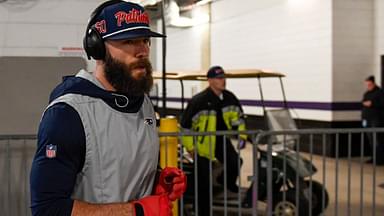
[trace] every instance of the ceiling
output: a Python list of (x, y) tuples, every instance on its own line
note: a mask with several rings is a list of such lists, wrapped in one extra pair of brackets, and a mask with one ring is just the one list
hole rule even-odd
[[(190, 10), (195, 6), (198, 4), (206, 4), (211, 2), (218, 1), (219, 0), (163, 0), (165, 10), (167, 10), (167, 6), (170, 4), (168, 3), (172, 1), (176, 2), (179, 8), (179, 12), (185, 12)], [(161, 16), (161, 11), (162, 3), (161, 5), (162, 0), (156, 0), (157, 4), (151, 5), (147, 4), (147, 5), (144, 4), (147, 11), (152, 19), (160, 18)], [(152, 0), (139, 0), (139, 2), (149, 2)]]

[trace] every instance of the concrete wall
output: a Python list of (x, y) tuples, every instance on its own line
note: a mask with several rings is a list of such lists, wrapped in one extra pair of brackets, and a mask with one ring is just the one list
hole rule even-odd
[[(382, 19), (384, 8), (382, 1), (374, 0), (359, 1), (351, 0), (279, 0), (243, 1), (240, 5), (236, 0), (215, 1), (211, 7), (211, 65), (219, 64), (228, 69), (241, 68), (264, 68), (276, 70), (286, 74), (285, 84), (288, 100), (293, 102), (307, 104), (309, 108), (299, 108), (295, 111), (299, 118), (326, 121), (354, 121), (360, 118), (359, 104), (364, 88), (362, 80), (368, 75), (375, 74), (380, 81), (379, 66), (380, 56), (384, 49)], [(230, 80), (227, 87), (234, 91), (241, 99), (249, 101), (258, 101), (260, 96), (256, 87), (257, 80)], [(200, 47), (196, 46), (189, 48), (190, 43), (189, 36), (180, 34), (187, 30), (179, 30), (178, 37), (186, 37), (184, 45), (170, 41), (167, 48), (171, 52), (181, 47), (185, 55), (193, 57), (193, 52), (199, 52)], [(282, 99), (277, 82), (266, 80), (264, 84), (264, 93), (267, 100), (277, 101)], [(186, 69), (195, 69), (196, 65), (185, 61), (180, 68), (175, 64), (168, 64), (168, 70)], [(246, 106), (245, 111), (250, 114), (261, 114), (260, 107)], [(187, 88), (186, 98), (193, 92)], [(170, 31), (169, 38), (174, 37)], [(170, 85), (173, 90), (177, 86)], [(193, 31), (191, 27), (188, 31)]]
[[(62, 76), (75, 74), (81, 68), (93, 69), (94, 61), (85, 61), (84, 51), (77, 49), (82, 47), (82, 42), (89, 15), (103, 0), (26, 0), (24, 4), (15, 4), (16, 1), (11, 1), (0, 4), (0, 90), (0, 97), (2, 101), (0, 109), (0, 134), (35, 134), (43, 111), (48, 102), (48, 96), (55, 86), (61, 82)], [(76, 51), (62, 51), (63, 47), (76, 48)]]
[(380, 0), (375, 0), (374, 3), (374, 68), (373, 72), (379, 80), (383, 80), (382, 74), (380, 74), (381, 69), (380, 60), (381, 56), (384, 55), (384, 1)]
[[(350, 0), (249, 0), (238, 1), (233, 0), (216, 1), (210, 6), (211, 16), (211, 24), (201, 24), (191, 28), (167, 28), (167, 70), (171, 71), (207, 69), (207, 65), (219, 64), (228, 69), (243, 68), (266, 68), (276, 70), (286, 74), (285, 84), (288, 100), (299, 103), (312, 104), (319, 104), (327, 108), (300, 108), (296, 110), (300, 118), (325, 121), (342, 120), (358, 120), (360, 111), (333, 110), (332, 103), (358, 103), (364, 88), (361, 81), (366, 75), (374, 73), (380, 81), (380, 57), (384, 52), (384, 28), (383, 24), (384, 4), (382, 0), (366, 0), (362, 1)], [(25, 6), (0, 3), (0, 56), (46, 56), (81, 55), (81, 53), (63, 53), (59, 48), (66, 47), (81, 47), (84, 30), (90, 13), (102, 0), (29, 0)], [(240, 99), (254, 101), (260, 100), (255, 80), (228, 81), (228, 88), (237, 94)], [(273, 101), (281, 100), (281, 94), (277, 87), (278, 82), (267, 80), (264, 84), (266, 98)], [(152, 58), (155, 70), (161, 70), (161, 40), (155, 39), (152, 48)], [(205, 87), (205, 83), (195, 82), (185, 82), (185, 94), (187, 98)], [(167, 94), (170, 99), (178, 99), (180, 95), (180, 86), (178, 82), (167, 81), (168, 88)], [(245, 106), (247, 114), (259, 114), (261, 109), (254, 106)], [(169, 107), (180, 108), (180, 103), (170, 103)]]
[[(215, 1), (211, 6), (211, 65), (221, 65), (226, 69), (263, 68), (276, 70), (286, 74), (286, 89), (289, 100), (312, 102), (330, 102), (332, 98), (332, 62), (331, 58), (332, 40), (332, 24), (331, 17), (332, 5), (330, 0), (287, 1), (283, 0), (245, 0), (240, 3), (235, 0)], [(196, 54), (201, 48), (195, 40), (199, 40), (199, 36), (194, 33), (198, 30), (193, 27), (188, 29), (181, 29), (168, 32), (168, 70), (189, 69), (199, 69), (199, 58)], [(237, 94), (239, 98), (246, 100), (260, 100), (258, 89), (254, 86), (258, 81), (254, 80), (228, 80), (228, 88)], [(266, 98), (270, 100), (282, 100), (278, 82), (266, 80), (264, 83)], [(331, 112), (306, 110), (297, 110), (300, 117), (322, 120), (331, 120)], [(255, 107), (245, 107), (246, 112), (253, 114), (259, 114), (262, 109)], [(186, 87), (186, 97), (190, 96), (191, 91)], [(168, 88), (177, 89), (176, 85)], [(177, 55), (181, 55), (185, 59), (181, 59)]]
[[(85, 58), (84, 52), (80, 50), (74, 51), (64, 51), (60, 48), (67, 47), (82, 48), (82, 42), (89, 17), (91, 13), (103, 0), (25, 0), (25, 4), (0, 3), (0, 56), (81, 56)], [(87, 61), (88, 69), (92, 70), (94, 65), (94, 61)], [(8, 2), (16, 2), (12, 0)]]
[[(374, 67), (374, 0), (359, 1), (351, 0), (333, 0), (333, 42), (332, 46), (333, 54), (332, 56), (333, 60), (332, 100), (340, 102), (360, 101), (365, 88), (363, 81), (368, 75), (376, 74)], [(355, 111), (353, 112), (347, 112), (333, 112), (333, 119), (338, 120), (359, 119), (360, 113)]]
[(36, 0), (36, 4), (32, 7), (27, 9), (22, 9), (22, 6), (13, 6), (9, 3), (1, 3), (0, 6), (0, 55), (5, 56), (58, 56), (58, 48), (63, 46), (80, 47), (85, 30), (85, 25), (93, 7), (97, 6), (97, 1), (82, 1), (68, 0), (64, 1), (54, 0)]
[(76, 73), (79, 69), (87, 66), (81, 51), (69, 52), (62, 52), (60, 48), (65, 47), (81, 47), (83, 37), (88, 17), (92, 10), (98, 3), (97, 1), (73, 0), (60, 1), (56, 0), (31, 0), (21, 4), (14, 4), (22, 1), (11, 1), (0, 4), (0, 69), (1, 75), (0, 82), (1, 86), (0, 96), (2, 100), (0, 111), (0, 134), (35, 134), (43, 111), (48, 102), (48, 97), (53, 88), (61, 81), (62, 76)]
[[(170, 72), (174, 71), (199, 70), (202, 68), (202, 59), (203, 54), (201, 51), (203, 38), (206, 31), (207, 25), (201, 25), (191, 28), (177, 28), (167, 27), (167, 36), (166, 41), (167, 45), (166, 56), (166, 69)], [(178, 81), (167, 80), (167, 93), (166, 91), (167, 97), (177, 98), (181, 98), (181, 87)], [(192, 89), (200, 89), (200, 82), (188, 82), (188, 81), (184, 83), (185, 85), (185, 95), (190, 98), (192, 94)], [(160, 70), (162, 69), (162, 64), (161, 60), (162, 56), (162, 45), (161, 40), (158, 40), (156, 49), (158, 58), (156, 67)], [(181, 108), (180, 103), (168, 102), (166, 107)], [(159, 79), (157, 82), (160, 90), (159, 94), (162, 96), (162, 83)], [(161, 24), (158, 22), (158, 30), (160, 31)]]
[(85, 63), (84, 59), (77, 57), (15, 57), (0, 57), (0, 72), (1, 76), (0, 83), (0, 96), (1, 100), (0, 113), (0, 134), (36, 134), (41, 116), (48, 103), (49, 96), (54, 87), (61, 82), (63, 76), (76, 74), (80, 69), (85, 67)]
[[(279, 71), (287, 75), (285, 81), (288, 100), (295, 101), (322, 102), (331, 100), (331, 72), (331, 8), (330, 1), (325, 0), (293, 1), (278, 0), (268, 1), (247, 1), (237, 7), (238, 1), (219, 1), (213, 8), (212, 47), (212, 64), (221, 64), (227, 68), (267, 68)], [(248, 94), (256, 91), (255, 86), (246, 81), (237, 81), (234, 85), (229, 84), (229, 88), (236, 90), (240, 98), (253, 99), (258, 99), (258, 94)], [(265, 84), (265, 98), (269, 100), (282, 100), (278, 83), (272, 81)], [(317, 111), (315, 115), (313, 111), (297, 110), (301, 118), (312, 118), (326, 120), (330, 119), (328, 112)], [(247, 109), (252, 113), (254, 107)], [(237, 11), (232, 9), (238, 7)]]

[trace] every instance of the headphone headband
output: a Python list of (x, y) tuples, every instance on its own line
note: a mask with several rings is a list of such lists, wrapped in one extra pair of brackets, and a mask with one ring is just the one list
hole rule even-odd
[(99, 14), (100, 14), (103, 9), (111, 5), (116, 4), (124, 1), (122, 0), (110, 0), (105, 2), (104, 2), (94, 9), (90, 16), (90, 18), (88, 22), (87, 29), (88, 30), (91, 26), (95, 24), (95, 20)]
[(83, 47), (86, 53), (89, 60), (90, 60), (92, 56), (95, 60), (103, 60), (105, 56), (105, 48), (104, 41), (98, 32), (93, 25), (95, 24), (95, 21), (98, 16), (102, 11), (105, 8), (111, 5), (118, 4), (116, 3), (125, 2), (122, 0), (111, 0), (104, 2), (94, 9), (94, 10), (91, 14), (90, 18), (87, 25), (85, 35), (83, 41)]

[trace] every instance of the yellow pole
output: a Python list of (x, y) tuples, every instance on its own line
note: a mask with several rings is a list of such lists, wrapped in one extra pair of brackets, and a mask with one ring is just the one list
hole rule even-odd
[[(169, 136), (165, 137), (160, 137), (160, 166), (163, 168), (169, 166), (173, 167), (177, 167), (178, 166), (177, 159), (177, 148), (178, 140), (176, 136)], [(163, 118), (160, 119), (160, 126), (159, 131), (162, 132), (178, 132), (177, 121), (176, 117), (170, 116), (169, 117)]]
[[(178, 159), (177, 154), (177, 149), (178, 141), (177, 136), (168, 136), (166, 137), (160, 137), (160, 164), (161, 168), (170, 167), (176, 167), (178, 166), (177, 159)], [(167, 116), (166, 118), (162, 118), (160, 119), (160, 123), (159, 132), (178, 132), (177, 119), (173, 116)], [(177, 201), (173, 201), (173, 215), (176, 216), (178, 215), (178, 205)]]

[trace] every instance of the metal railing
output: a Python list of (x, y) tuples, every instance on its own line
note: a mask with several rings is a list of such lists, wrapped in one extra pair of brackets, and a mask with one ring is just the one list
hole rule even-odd
[[(384, 155), (376, 155), (376, 146), (383, 145), (381, 137), (384, 129), (316, 129), (285, 131), (246, 131), (241, 133), (247, 134), (250, 140), (244, 149), (237, 149), (238, 132), (230, 131), (211, 133), (184, 132), (176, 133), (160, 133), (160, 137), (178, 137), (182, 145), (182, 136), (193, 136), (195, 149), (200, 147), (195, 145), (202, 137), (221, 136), (223, 148), (222, 162), (207, 160), (207, 170), (209, 174), (204, 183), (199, 180), (199, 176), (203, 171), (198, 169), (198, 161), (202, 159), (196, 154), (191, 155), (183, 148), (178, 149), (179, 165), (188, 175), (188, 188), (186, 193), (179, 203), (179, 215), (197, 215), (200, 208), (199, 201), (204, 196), (209, 195), (209, 215), (361, 215), (382, 215), (384, 211), (384, 189), (378, 186), (384, 182), (384, 167), (376, 164)], [(1, 135), (0, 141), (0, 215), (30, 215), (29, 175), (31, 164), (36, 148), (36, 135), (23, 135), (7, 136)], [(238, 170), (237, 184), (240, 189), (237, 193), (228, 189), (228, 180), (224, 177), (220, 183), (217, 178), (222, 172), (225, 177), (231, 172), (228, 168), (230, 163), (235, 164)], [(241, 156), (234, 161), (227, 158), (228, 147), (230, 143)], [(198, 189), (199, 183), (209, 185), (208, 190), (202, 194)], [(371, 137), (373, 147), (370, 153), (370, 143), (366, 137)], [(365, 163), (370, 156), (373, 155), (373, 163)], [(210, 146), (210, 154), (213, 155), (213, 146)]]
[[(342, 215), (381, 215), (384, 211), (384, 190), (378, 186), (378, 183), (384, 183), (384, 167), (378, 166), (377, 162), (383, 162), (377, 153), (378, 146), (383, 147), (384, 143), (382, 138), (384, 130), (382, 129), (315, 129), (288, 131), (278, 131), (263, 132), (259, 133), (255, 141), (259, 146), (263, 138), (270, 138), (276, 136), (288, 137), (297, 136), (297, 140), (294, 144), (292, 152), (295, 156), (296, 164), (289, 163), (288, 154), (284, 151), (274, 151), (273, 146), (272, 139), (268, 139), (267, 152), (267, 215), (272, 215), (272, 213), (278, 209), (274, 208), (274, 181), (273, 172), (276, 168), (273, 162), (278, 157), (283, 158), (282, 177), (284, 183), (287, 179), (290, 181), (295, 181), (294, 186), (295, 198), (294, 202), (298, 204), (301, 215)], [(296, 171), (296, 175), (292, 176), (287, 173), (287, 167), (291, 166), (297, 169), (304, 167), (298, 163), (303, 159), (308, 161), (307, 163), (312, 165), (307, 168), (309, 172), (307, 175), (300, 176), (300, 171)], [(307, 202), (303, 207), (308, 207), (308, 211), (302, 211), (302, 202)], [(282, 150), (287, 147), (286, 142), (282, 142)], [(283, 195), (286, 197), (289, 190), (283, 190)], [(372, 152), (368, 153), (366, 152), (370, 144)], [(372, 157), (372, 163), (366, 163), (367, 159)], [(308, 183), (302, 189), (302, 180)], [(371, 143), (369, 143), (366, 137), (371, 137)], [(308, 200), (301, 200), (301, 196), (305, 197)], [(305, 149), (306, 153), (302, 153), (301, 149)], [(314, 154), (315, 147), (317, 147), (316, 154)], [(256, 165), (259, 160), (253, 161)], [(254, 193), (257, 189), (258, 188), (254, 188)], [(257, 215), (254, 210), (253, 214)]]
[(30, 203), (29, 175), (32, 161), (36, 148), (36, 135), (0, 135), (0, 183), (1, 181), (0, 190), (0, 215), (11, 216), (18, 216), (31, 215), (29, 207)]
[[(181, 148), (179, 154), (180, 166), (188, 173), (189, 189), (182, 200), (180, 215), (200, 215), (199, 199), (203, 196), (208, 196), (210, 202), (208, 215), (381, 215), (384, 211), (384, 189), (378, 186), (384, 182), (384, 168), (378, 164), (380, 158), (376, 153), (376, 146), (383, 145), (381, 137), (384, 129), (378, 128), (376, 129), (318, 129), (275, 131), (250, 131), (242, 132), (251, 137), (252, 143), (245, 148), (238, 151), (243, 158), (236, 161), (230, 161), (225, 158), (221, 164), (211, 160), (208, 165), (209, 176), (205, 182), (198, 181), (199, 171), (196, 161), (201, 159), (194, 154), (192, 160), (185, 160), (186, 151)], [(241, 190), (236, 194), (227, 189), (226, 181), (222, 185), (218, 184), (216, 177), (218, 170), (222, 169), (227, 176), (226, 163), (236, 163), (240, 170), (237, 183)], [(202, 133), (192, 132), (159, 134), (163, 136), (193, 136), (195, 149), (197, 140), (214, 135), (223, 135), (223, 145), (226, 146), (226, 138), (230, 138), (235, 147), (239, 133), (231, 131), (212, 133)], [(211, 185), (206, 193), (199, 194), (199, 183)], [(373, 152), (368, 152), (370, 144), (366, 137), (372, 137)], [(372, 154), (373, 163), (365, 163)], [(224, 146), (224, 156), (226, 150)]]

